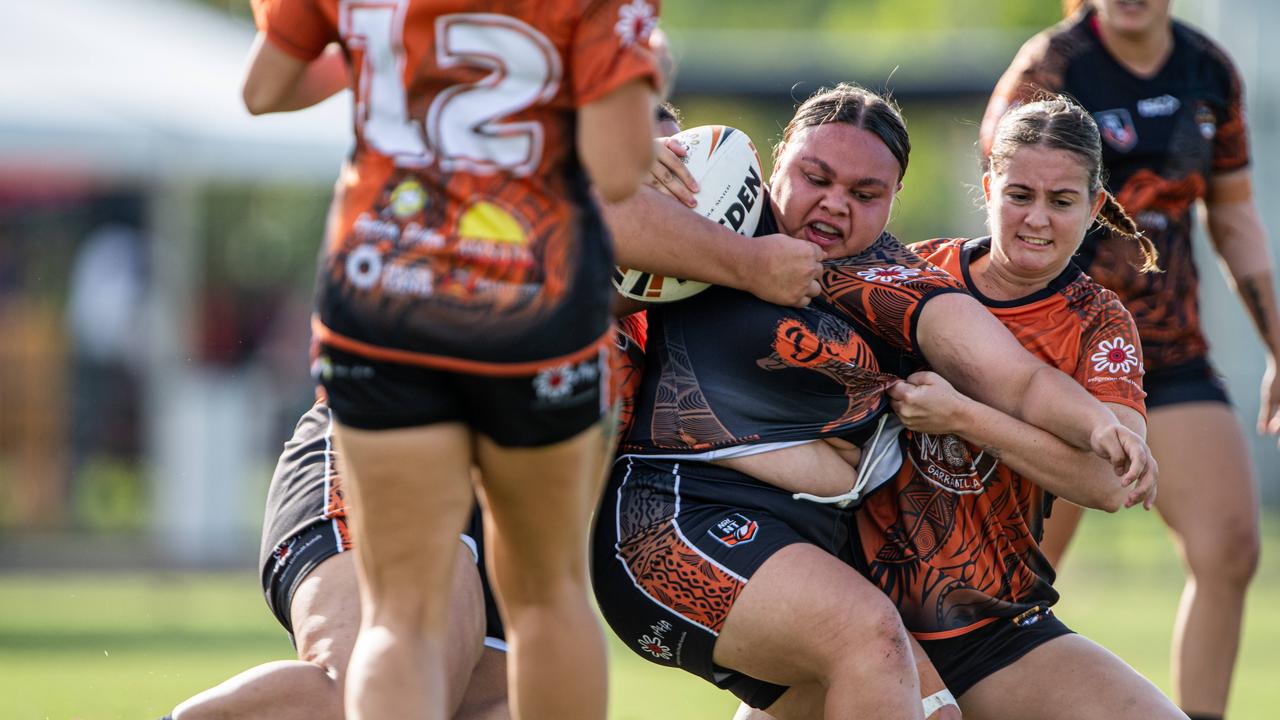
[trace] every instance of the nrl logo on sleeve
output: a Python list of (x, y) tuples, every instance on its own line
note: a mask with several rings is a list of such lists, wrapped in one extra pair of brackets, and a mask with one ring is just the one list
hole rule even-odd
[(731, 547), (748, 543), (755, 539), (758, 532), (758, 525), (756, 521), (749, 519), (738, 512), (717, 522), (715, 526), (708, 530), (708, 534), (726, 546)]
[(1121, 152), (1128, 152), (1136, 145), (1138, 137), (1132, 117), (1127, 109), (1120, 109), (1102, 111), (1095, 114), (1095, 119), (1103, 139), (1108, 145)]

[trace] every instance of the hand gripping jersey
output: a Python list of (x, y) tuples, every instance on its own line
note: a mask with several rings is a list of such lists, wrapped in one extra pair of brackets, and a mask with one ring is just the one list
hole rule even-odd
[(1159, 250), (1162, 273), (1139, 273), (1134, 263), (1139, 260), (1136, 244), (1095, 231), (1081, 248), (1081, 264), (1096, 281), (1118, 293), (1138, 324), (1148, 369), (1154, 371), (1207, 356), (1207, 344), (1201, 331), (1198, 310), (1198, 275), (1192, 259), (1192, 211), (1195, 201), (1205, 197), (1211, 175), (1244, 168), (1249, 162), (1242, 83), (1226, 54), (1205, 36), (1178, 21), (1173, 23), (1173, 51), (1163, 67), (1151, 78), (1138, 78), (1117, 62), (1100, 42), (1094, 13), (1087, 10), (1034, 37), (1023, 48), (997, 86), (983, 122), (983, 144), (988, 153), (998, 118), (1011, 106), (1034, 98), (1039, 90), (1069, 94), (1093, 115), (1101, 131), (1108, 188)]
[(543, 2), (436, 0), (255, 0), (255, 16), (272, 44), (301, 60), (313, 60), (330, 42), (340, 42), (353, 74), (355, 149), (337, 184), (319, 271), (315, 333), (325, 343), (375, 359), (484, 374), (510, 374), (515, 364), (557, 359), (606, 338), (612, 262), (608, 239), (575, 151), (576, 109), (638, 78), (656, 83), (657, 71), (647, 40), (656, 23), (657, 0), (548, 0)]
[[(1043, 518), (1052, 499), (1038, 485), (1012, 472), (996, 458), (954, 436), (908, 432), (902, 435), (906, 460), (894, 481), (869, 496), (856, 514), (861, 544), (860, 562), (869, 578), (895, 601), (909, 630), (921, 639), (940, 639), (973, 630), (997, 618), (1016, 617), (1038, 605), (1045, 610), (1057, 601), (1053, 570), (1038, 548)], [(995, 301), (980, 294), (967, 271), (973, 260), (990, 251), (990, 238), (974, 240), (932, 240), (910, 248), (957, 278), (1037, 357), (1076, 379), (1099, 401), (1126, 405), (1145, 414), (1141, 384), (1143, 369), (1135, 325), (1118, 298), (1071, 264), (1044, 289), (1016, 301)]]
[[(724, 448), (806, 440), (856, 433), (888, 407), (884, 389), (921, 365), (914, 335), (915, 320), (926, 302), (939, 293), (961, 291), (954, 279), (921, 260), (886, 233), (861, 254), (824, 263), (823, 296), (805, 309), (781, 307), (729, 288), (713, 287), (685, 301), (648, 309), (650, 326), (643, 380), (635, 402), (634, 419), (620, 449), (625, 454), (709, 459)], [(767, 204), (757, 235), (778, 232), (771, 210)]]

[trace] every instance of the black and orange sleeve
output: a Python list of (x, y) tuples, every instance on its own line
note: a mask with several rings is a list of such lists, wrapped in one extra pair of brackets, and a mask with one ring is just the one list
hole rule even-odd
[(1249, 166), (1250, 160), (1243, 82), (1233, 63), (1220, 49), (1214, 48), (1212, 57), (1220, 66), (1222, 81), (1226, 86), (1226, 104), (1217, 120), (1218, 125), (1213, 144), (1213, 168), (1215, 172), (1229, 172)]

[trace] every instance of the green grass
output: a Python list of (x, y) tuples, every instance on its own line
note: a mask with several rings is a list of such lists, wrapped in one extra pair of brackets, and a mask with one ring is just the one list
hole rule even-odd
[[(0, 575), (0, 716), (3, 720), (152, 719), (170, 711), (178, 701), (251, 665), (291, 655), (290, 646), (262, 603), (255, 578), (247, 574), (75, 574), (65, 575)], [(1090, 514), (1059, 582), (1064, 598), (1058, 613), (1074, 628), (1111, 648), (1168, 691), (1168, 636), (1182, 582), (1176, 559), (1156, 516), (1129, 512), (1114, 516)], [(737, 702), (691, 676), (645, 663), (616, 642), (611, 644), (612, 720), (730, 718)], [(1280, 703), (1280, 619), (1271, 609), (1280, 607), (1280, 562), (1264, 553), (1263, 566), (1250, 596), (1245, 639), (1229, 715), (1234, 720), (1273, 718)], [(1279, 517), (1264, 519), (1265, 549), (1280, 544)]]

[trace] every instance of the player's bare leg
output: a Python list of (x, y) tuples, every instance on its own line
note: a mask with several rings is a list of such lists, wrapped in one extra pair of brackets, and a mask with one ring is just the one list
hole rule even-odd
[[(713, 661), (764, 681), (787, 686), (820, 686), (825, 692), (821, 707), (828, 718), (923, 718), (918, 681), (907, 632), (889, 599), (842, 561), (815, 546), (797, 542), (778, 551), (754, 573), (731, 608), (715, 646)], [(810, 713), (813, 702), (793, 699), (798, 708)], [(786, 712), (789, 704), (775, 705), (770, 711)], [(791, 720), (787, 715), (779, 715), (779, 720)]]
[(336, 435), (340, 468), (350, 493), (348, 510), (360, 581), (362, 621), (349, 663), (345, 701), (347, 720), (382, 720), (386, 718), (422, 718), (442, 720), (450, 715), (446, 650), (450, 619), (449, 593), (457, 556), (458, 535), (464, 527), (472, 505), (472, 442), (470, 430), (458, 423), (441, 423), (423, 427), (369, 431), (338, 425)]
[(1186, 716), (1157, 687), (1103, 647), (1079, 635), (1067, 634), (1053, 639), (1033, 649), (1014, 663), (984, 678), (958, 699), (965, 720), (1186, 720)]
[[(176, 720), (343, 720), (343, 689), (346, 667), (359, 626), (360, 608), (354, 556), (348, 552), (328, 558), (307, 576), (294, 594), (290, 616), (294, 618), (298, 660), (268, 662), (243, 672), (181, 703), (171, 716)], [(451, 593), (452, 616), (447, 647), (451, 706), (458, 708), (455, 718), (495, 718), (503, 716), (488, 712), (496, 704), (505, 715), (505, 678), (483, 670), (484, 661), (471, 667), (477, 645), (483, 644), (484, 630), (483, 597), (470, 549), (458, 542), (458, 568)], [(505, 653), (486, 649), (489, 664), (505, 665)]]
[[(812, 720), (823, 720), (826, 689), (821, 684), (793, 685), (766, 710), (754, 709), (742, 703), (734, 716), (734, 720), (784, 720), (792, 718), (802, 718)], [(921, 696), (928, 697), (945, 690), (945, 686), (923, 649), (915, 639), (908, 636), (911, 642), (912, 652), (920, 680)], [(962, 714), (956, 704), (948, 704), (927, 715), (925, 720), (960, 720)]]
[(1157, 507), (1177, 540), (1187, 577), (1173, 634), (1172, 673), (1175, 697), (1188, 714), (1223, 715), (1226, 707), (1239, 644), (1246, 591), (1255, 573), (1260, 551), (1259, 500), (1249, 453), (1240, 424), (1229, 406), (1219, 403), (1190, 403), (1158, 408), (1149, 413), (1151, 447), (1162, 468)]
[(510, 716), (508, 705), (507, 676), (507, 652), (487, 647), (483, 651), (472, 673), (471, 678), (456, 714), (453, 720), (507, 720)]
[(512, 716), (525, 719), (602, 720), (606, 713), (606, 651), (602, 630), (589, 601), (587, 546), (591, 515), (598, 501), (612, 421), (604, 421), (564, 442), (540, 448), (503, 448), (482, 437), (477, 444), (483, 487), (483, 501), (490, 576), (503, 614), (510, 645), (509, 672)]

